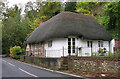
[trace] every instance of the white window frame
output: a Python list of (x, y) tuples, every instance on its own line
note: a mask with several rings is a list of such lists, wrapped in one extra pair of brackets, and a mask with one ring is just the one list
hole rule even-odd
[(93, 43), (92, 41), (87, 41), (87, 47), (91, 47)]
[(39, 48), (43, 47), (42, 46), (41, 42), (40, 44), (39, 42)]
[(98, 47), (104, 47), (103, 44), (104, 46), (103, 42), (104, 41), (98, 41)]
[(35, 49), (37, 49), (37, 44), (35, 44)]

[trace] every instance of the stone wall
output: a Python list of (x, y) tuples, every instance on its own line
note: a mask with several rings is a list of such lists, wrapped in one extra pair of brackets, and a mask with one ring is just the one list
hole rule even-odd
[(71, 61), (68, 61), (70, 65), (72, 65), (72, 67), (70, 66), (70, 70), (72, 68), (72, 70), (77, 71), (81, 71), (95, 73), (105, 74), (118, 75), (116, 76), (120, 75), (120, 57), (69, 57), (68, 59)]
[(104, 74), (108, 74), (113, 75), (120, 76), (120, 57), (82, 57), (72, 56), (68, 57), (56, 58), (52, 58), (38, 57), (22, 56), (21, 57), (21, 61), (26, 62), (32, 64), (38, 65), (39, 66), (48, 68), (56, 70), (60, 69), (74, 71), (81, 72), (81, 71), (93, 73)]
[(61, 62), (60, 58), (51, 58), (39, 57), (25, 56), (21, 56), (21, 61), (24, 62), (36, 65), (47, 68), (52, 68), (50, 69), (58, 70), (60, 67), (60, 60)]

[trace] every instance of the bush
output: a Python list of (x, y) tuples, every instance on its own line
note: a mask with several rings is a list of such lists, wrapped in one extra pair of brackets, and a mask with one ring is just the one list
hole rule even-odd
[(114, 53), (109, 52), (104, 54), (104, 56), (100, 56), (99, 53), (95, 52), (94, 53), (93, 51), (92, 56), (101, 57), (118, 57), (118, 55), (115, 51)]
[(99, 56), (99, 53), (95, 52), (94, 53), (93, 51), (92, 56)]
[(11, 57), (16, 59), (20, 59), (20, 56), (22, 52), (22, 50), (20, 46), (15, 46), (11, 48), (10, 51), (10, 55)]
[(114, 53), (109, 52), (109, 57), (118, 57), (118, 55), (115, 51)]

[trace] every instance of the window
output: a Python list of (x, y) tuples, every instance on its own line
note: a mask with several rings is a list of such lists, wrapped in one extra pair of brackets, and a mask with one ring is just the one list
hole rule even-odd
[(103, 47), (103, 41), (98, 41), (98, 47)]
[(89, 41), (87, 41), (87, 45), (89, 48)]
[(52, 41), (48, 41), (48, 47), (52, 47)]
[(37, 44), (35, 44), (35, 49), (37, 49)]
[(71, 53), (71, 38), (68, 38), (68, 53)]
[(72, 38), (73, 48), (73, 53), (75, 53), (75, 38)]
[(39, 43), (39, 48), (41, 48), (41, 43)]
[(71, 53), (75, 53), (75, 38), (68, 38), (68, 53), (70, 54)]
[(32, 44), (29, 44), (30, 46), (29, 46), (31, 50), (31, 45)]
[(87, 41), (87, 45), (88, 47), (92, 47), (92, 41)]

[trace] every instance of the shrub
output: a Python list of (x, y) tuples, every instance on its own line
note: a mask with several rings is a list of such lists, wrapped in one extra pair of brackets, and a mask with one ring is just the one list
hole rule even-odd
[(99, 53), (95, 52), (94, 53), (93, 51), (92, 56), (99, 56)]
[(10, 56), (16, 59), (20, 59), (20, 57), (22, 50), (20, 46), (15, 46), (11, 48), (10, 51)]
[(10, 56), (13, 57), (13, 48), (10, 48)]
[(118, 57), (118, 54), (116, 52), (112, 53), (113, 52), (109, 52), (105, 54), (105, 57)]

